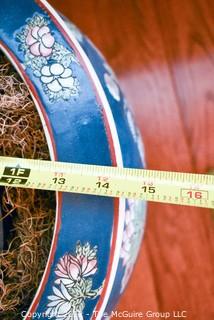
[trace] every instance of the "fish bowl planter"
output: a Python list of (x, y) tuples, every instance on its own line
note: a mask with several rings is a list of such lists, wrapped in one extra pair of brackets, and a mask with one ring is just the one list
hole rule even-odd
[[(120, 89), (116, 77), (100, 53), (87, 38), (70, 22), (58, 13), (45, 0), (2, 0), (0, 12), (0, 49), (11, 62), (27, 86), (41, 119), (51, 159), (65, 162), (124, 167), (137, 168), (144, 168), (144, 152), (139, 130), (136, 127), (129, 106)], [(146, 214), (146, 204), (142, 201), (63, 193), (56, 193), (56, 215), (52, 242), (46, 267), (37, 291), (28, 310), (23, 310), (22, 318), (47, 319), (101, 319), (104, 312), (110, 313), (124, 290), (133, 269), (143, 234)]]

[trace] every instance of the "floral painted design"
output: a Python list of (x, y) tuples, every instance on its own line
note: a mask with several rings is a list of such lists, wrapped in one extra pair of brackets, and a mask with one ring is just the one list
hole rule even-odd
[(127, 101), (125, 99), (124, 105), (124, 109), (126, 113), (126, 115), (129, 127), (132, 134), (134, 140), (137, 145), (140, 156), (141, 159), (143, 164), (145, 165), (145, 157), (144, 146), (142, 141), (140, 132), (135, 123), (133, 115), (131, 111), (131, 110), (130, 106), (129, 106)]
[(123, 292), (127, 284), (133, 269), (137, 257), (142, 236), (144, 229), (146, 213), (145, 212), (146, 207), (144, 201), (128, 199), (126, 205), (125, 227), (124, 229), (122, 245), (120, 256), (122, 260), (122, 264), (124, 268), (124, 274), (122, 279), (121, 288), (121, 293)]
[(77, 40), (78, 42), (82, 42), (83, 40), (83, 35), (79, 29), (71, 22), (65, 17), (63, 17), (64, 21), (65, 21), (66, 25), (69, 30)]
[(102, 286), (97, 289), (92, 289), (93, 283), (92, 276), (98, 271), (97, 260), (97, 247), (91, 248), (89, 243), (82, 245), (79, 241), (76, 246), (76, 250), (75, 254), (66, 253), (59, 261), (56, 267), (55, 272), (57, 278), (55, 281), (56, 286), (53, 286), (53, 295), (47, 297), (49, 301), (47, 305), (46, 316), (49, 318), (54, 318), (57, 320), (83, 320), (83, 311), (85, 307), (85, 299), (94, 299), (102, 292)]
[(24, 26), (20, 32), (18, 32), (16, 37), (20, 44), (20, 49), (24, 54), (24, 65), (32, 70), (35, 77), (39, 78), (45, 92), (48, 96), (50, 101), (53, 102), (60, 99), (69, 100), (71, 97), (79, 95), (79, 83), (73, 71), (72, 64), (78, 64), (74, 53), (66, 48), (61, 44), (57, 42), (49, 26), (49, 21), (39, 14), (35, 14), (32, 19), (28, 19), (25, 28)]
[(45, 26), (36, 26), (34, 27), (29, 29), (28, 32), (26, 39), (26, 43), (29, 47), (30, 52), (35, 56), (41, 56), (46, 57), (50, 56), (53, 50), (53, 46), (55, 41), (54, 37), (51, 34), (49, 27)]
[[(46, 92), (50, 91), (51, 92), (56, 94), (62, 91), (64, 91), (64, 98), (69, 98), (70, 90), (72, 93), (72, 91), (75, 86), (75, 80), (72, 74), (72, 70), (69, 68), (65, 68), (62, 64), (56, 63), (51, 63), (53, 64), (43, 66), (40, 72), (40, 76), (41, 82), (42, 82)], [(75, 88), (73, 93), (75, 94)]]
[(114, 78), (113, 73), (109, 74), (110, 73), (105, 73), (104, 76), (105, 83), (110, 93), (113, 97), (115, 100), (120, 101), (120, 90), (115, 77)]

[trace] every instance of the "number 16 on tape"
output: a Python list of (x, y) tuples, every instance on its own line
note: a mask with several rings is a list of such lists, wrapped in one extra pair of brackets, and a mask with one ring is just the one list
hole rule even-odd
[(195, 199), (201, 199), (208, 200), (208, 191), (198, 190), (182, 189), (181, 190), (181, 196), (182, 198)]

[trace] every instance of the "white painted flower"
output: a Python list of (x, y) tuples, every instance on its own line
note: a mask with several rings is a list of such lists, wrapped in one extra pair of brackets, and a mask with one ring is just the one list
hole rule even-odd
[(138, 152), (139, 150), (141, 160), (144, 166), (146, 166), (146, 162), (145, 155), (144, 145), (142, 140), (141, 135), (139, 130), (136, 131), (138, 131), (137, 134), (137, 140)]
[(130, 278), (133, 270), (134, 268), (134, 263), (132, 264), (127, 265), (126, 269), (125, 267), (125, 271), (122, 281), (121, 286), (121, 290), (120, 292), (122, 293), (127, 285)]
[(70, 31), (79, 42), (82, 42), (83, 40), (83, 35), (79, 29), (72, 23), (65, 18), (65, 22), (67, 26)]
[(47, 317), (51, 318), (55, 317), (56, 320), (70, 320), (72, 316), (70, 316), (73, 312), (72, 304), (71, 303), (72, 297), (71, 297), (63, 283), (61, 283), (60, 287), (60, 291), (58, 288), (54, 287), (53, 288), (54, 295), (48, 296), (48, 300), (50, 301), (47, 306), (46, 315)]
[(135, 141), (136, 143), (137, 137), (137, 132), (136, 125), (134, 119), (133, 114), (127, 101), (126, 99), (124, 102), (124, 107), (126, 114), (127, 119), (130, 130)]
[(121, 288), (120, 292), (122, 293), (124, 290), (132, 272), (138, 253), (144, 228), (145, 222), (145, 203), (144, 201), (128, 199), (127, 202), (127, 206), (125, 220), (125, 225), (121, 250), (120, 256), (122, 260), (122, 263), (124, 267), (124, 274), (121, 283)]
[(55, 40), (53, 36), (52, 36), (49, 28), (45, 25), (40, 27), (38, 26), (33, 26), (35, 27), (29, 29), (26, 39), (26, 43), (29, 47), (30, 52), (35, 56), (40, 56), (47, 57), (51, 55), (52, 53), (53, 47)]
[(105, 72), (104, 78), (106, 85), (111, 95), (112, 95), (115, 100), (120, 101), (120, 90), (118, 85), (115, 79), (112, 74), (106, 73)]
[(106, 70), (115, 80), (116, 82), (116, 75), (114, 71), (111, 67), (105, 60), (104, 56), (103, 56), (101, 52), (100, 54), (103, 59), (104, 60), (103, 65)]
[(124, 229), (122, 245), (121, 252), (121, 258), (123, 258), (123, 265), (125, 266), (127, 263), (130, 257), (130, 251), (132, 244), (132, 239), (135, 232), (135, 227), (133, 222), (135, 217), (134, 208), (134, 204), (135, 203), (131, 204), (128, 210), (126, 210), (125, 225), (125, 229)]
[(75, 254), (67, 253), (60, 259), (56, 266), (55, 273), (57, 277), (55, 283), (59, 287), (53, 286), (53, 295), (47, 297), (49, 301), (47, 305), (46, 314), (47, 318), (54, 318), (57, 320), (83, 320), (82, 314), (85, 307), (85, 300), (97, 298), (96, 297), (102, 293), (103, 285), (96, 289), (93, 289), (93, 281), (91, 277), (97, 272), (97, 259), (96, 254), (97, 250), (96, 246), (92, 248), (89, 243), (83, 245), (78, 241), (76, 246), (76, 250)]
[(140, 154), (140, 158), (141, 158), (143, 164), (145, 165), (145, 157), (144, 146), (142, 141), (140, 132), (135, 123), (134, 119), (133, 114), (131, 111), (127, 101), (125, 101), (124, 106), (124, 107), (126, 114), (129, 127), (135, 142), (137, 144), (138, 150)]
[(73, 94), (75, 94), (77, 90), (75, 82), (75, 78), (72, 75), (72, 70), (69, 68), (65, 68), (62, 64), (58, 63), (54, 63), (50, 65), (51, 66), (47, 65), (43, 66), (40, 72), (41, 72), (41, 79), (42, 83), (46, 85), (49, 90), (54, 93), (58, 93), (64, 89), (68, 89), (72, 91)]

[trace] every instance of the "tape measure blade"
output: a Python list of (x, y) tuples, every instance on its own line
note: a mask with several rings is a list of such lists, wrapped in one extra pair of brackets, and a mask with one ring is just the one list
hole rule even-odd
[(27, 188), (79, 193), (106, 196), (139, 199), (158, 202), (197, 206), (210, 208), (214, 208), (214, 176), (188, 173), (160, 171), (152, 170), (124, 168), (110, 167), (68, 163), (40, 160), (24, 159), (5, 157), (0, 157), (0, 185)]

